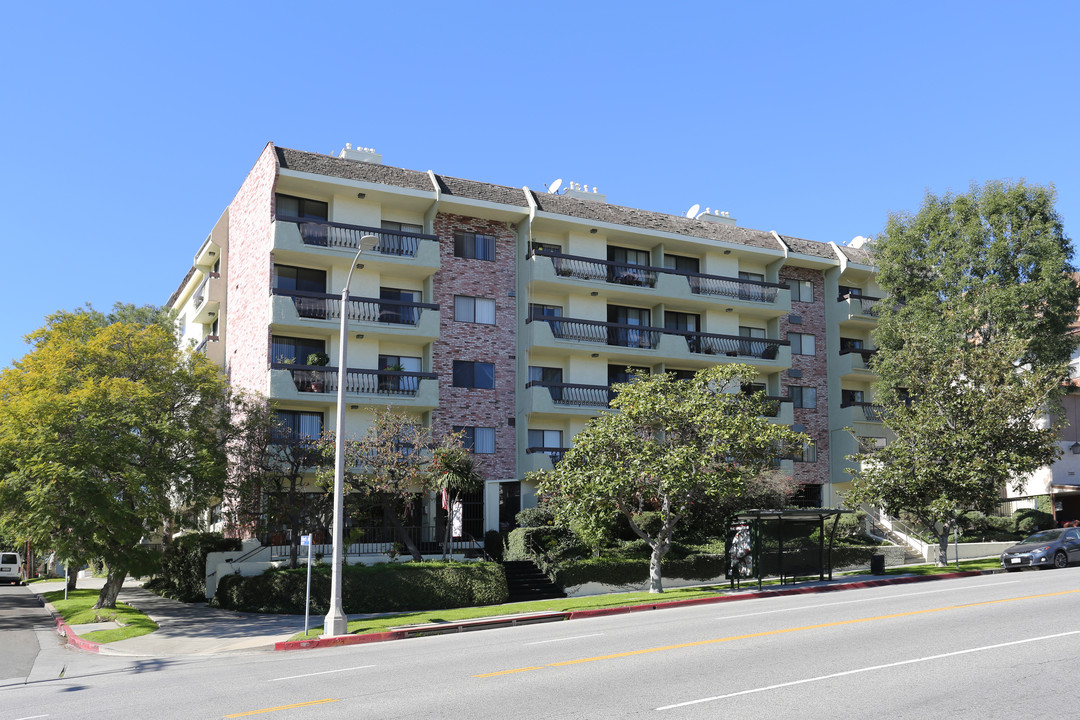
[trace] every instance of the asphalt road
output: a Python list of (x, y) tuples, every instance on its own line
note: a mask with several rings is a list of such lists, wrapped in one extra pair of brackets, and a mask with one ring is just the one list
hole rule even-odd
[(1080, 567), (745, 601), (306, 652), (229, 654), (198, 658), (136, 659), (78, 655), (63, 678), (0, 688), (0, 718), (347, 718), (700, 718), (731, 717), (866, 718), (1057, 718), (1069, 716), (1078, 691), (1073, 668), (1080, 660)]
[[(26, 587), (0, 584), (0, 663), (0, 688), (12, 683), (24, 682), (30, 674), (34, 662), (41, 648), (40, 641), (57, 648), (61, 644), (54, 631), (54, 622), (51, 615)], [(4, 713), (0, 709), (0, 718)]]

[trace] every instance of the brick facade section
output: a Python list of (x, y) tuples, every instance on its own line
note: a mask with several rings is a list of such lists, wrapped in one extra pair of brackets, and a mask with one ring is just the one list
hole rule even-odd
[(272, 207), (277, 175), (277, 161), (273, 146), (268, 143), (229, 207), (229, 248), (227, 286), (229, 304), (228, 332), (226, 336), (225, 359), (226, 370), (233, 386), (266, 394), (270, 335), (267, 320), (270, 313), (272, 270)]
[[(440, 376), (440, 406), (433, 414), (433, 424), (440, 430), (449, 430), (453, 425), (495, 428), (495, 454), (476, 454), (479, 470), (487, 480), (513, 479), (516, 473), (516, 450), (515, 429), (507, 421), (515, 415), (515, 349), (516, 303), (512, 293), (516, 291), (516, 231), (504, 222), (439, 213), (433, 224), (441, 246), (441, 268), (434, 277), (434, 301), (442, 307), (440, 336), (433, 344), (433, 370)], [(495, 389), (453, 388), (453, 360), (492, 362), (495, 367)], [(454, 232), (472, 232), (496, 237), (495, 261), (459, 258), (454, 255)], [(454, 321), (454, 298), (458, 295), (495, 299), (495, 325)]]
[(792, 368), (801, 371), (801, 378), (792, 378), (786, 370), (782, 373), (781, 386), (783, 395), (789, 395), (788, 388), (793, 385), (813, 387), (817, 390), (816, 409), (794, 408), (794, 423), (804, 425), (806, 433), (813, 439), (817, 452), (817, 462), (794, 462), (793, 479), (802, 484), (825, 484), (829, 482), (830, 472), (828, 405), (827, 331), (824, 293), (825, 289), (824, 276), (821, 271), (795, 267), (786, 267), (781, 270), (780, 281), (793, 280), (811, 281), (813, 288), (813, 302), (792, 302), (792, 315), (801, 316), (801, 324), (790, 323), (790, 316), (780, 317), (780, 337), (787, 339), (789, 332), (815, 335), (815, 356), (792, 354)]

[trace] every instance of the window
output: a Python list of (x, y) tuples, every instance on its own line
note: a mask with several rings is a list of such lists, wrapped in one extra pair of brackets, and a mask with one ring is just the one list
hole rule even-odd
[(477, 454), (493, 454), (495, 451), (495, 429), (491, 427), (453, 426), (453, 432), (462, 432), (462, 443), (467, 451)]
[(301, 365), (307, 365), (308, 355), (315, 353), (326, 353), (325, 340), (278, 336), (271, 337), (271, 362), (276, 363), (293, 363)]
[(304, 439), (318, 439), (322, 433), (323, 419), (322, 413), (290, 410), (277, 410), (273, 412), (280, 427), (280, 435), (276, 434), (275, 440), (282, 441)]
[(326, 289), (326, 271), (306, 268), (274, 264), (273, 288), (277, 290), (325, 293)]
[(796, 386), (789, 386), (789, 396), (792, 400), (794, 408), (808, 408), (806, 409), (816, 408), (816, 387)]
[(529, 317), (533, 319), (556, 317), (562, 317), (562, 306), (557, 306), (533, 303), (529, 303)]
[(787, 279), (786, 282), (790, 286), (791, 294), (791, 300), (794, 302), (813, 302), (813, 286), (812, 282), (804, 280)]
[(861, 452), (872, 453), (878, 450), (884, 449), (887, 445), (887, 441), (885, 437), (880, 437), (867, 436), (858, 438)]
[(693, 257), (665, 254), (664, 259), (664, 268), (686, 272), (699, 273), (700, 263), (698, 258)]
[(608, 328), (608, 344), (636, 348), (652, 348), (653, 335), (648, 331), (632, 329), (637, 326), (650, 327), (651, 313), (650, 309), (608, 305), (608, 322), (624, 327)]
[(284, 194), (276, 194), (276, 216), (328, 221), (328, 203)]
[(423, 227), (419, 224), (398, 222), (396, 221), (382, 220), (381, 225), (382, 229), (400, 232), (419, 234), (423, 233)]
[(495, 301), (491, 298), (485, 298), (465, 296), (455, 296), (455, 320), (461, 322), (467, 322), (483, 324), (495, 324)]
[(489, 389), (494, 388), (494, 367), (493, 363), (466, 361), (455, 361), (453, 363), (453, 386), (458, 387)]
[(678, 331), (698, 332), (701, 328), (700, 315), (680, 312), (670, 311), (665, 313), (665, 329), (669, 330)]
[(838, 287), (839, 295), (842, 299), (846, 296), (857, 297), (862, 296), (863, 293), (861, 288), (842, 285)]
[(540, 251), (561, 254), (562, 250), (560, 245), (553, 243), (533, 241), (530, 244), (530, 248), (532, 252)]
[[(386, 355), (380, 354), (378, 358), (378, 369), (387, 372), (405, 372), (416, 373), (421, 371), (421, 357)], [(414, 393), (418, 390), (420, 378), (411, 376), (380, 374), (378, 378), (379, 390), (383, 392), (389, 392)]]
[(864, 346), (864, 341), (861, 339), (840, 337), (840, 350), (842, 354), (845, 351), (861, 350)]
[(739, 271), (738, 274), (738, 278), (741, 280), (747, 280), (757, 282), (764, 282), (764, 274)]
[(790, 333), (789, 331), (788, 336), (790, 343), (792, 354), (812, 356), (816, 354), (815, 349), (815, 336), (811, 334), (797, 333)]
[(810, 442), (802, 446), (802, 448), (791, 455), (791, 459), (795, 462), (817, 462), (817, 455), (816, 446), (811, 442)]
[(650, 368), (641, 366), (608, 365), (608, 382), (609, 386), (615, 383), (628, 383), (633, 381), (636, 375), (648, 375), (651, 373)]
[(491, 261), (495, 261), (495, 237), (476, 233), (456, 232), (454, 236), (454, 253), (456, 257)]
[(534, 382), (548, 384), (552, 383), (560, 385), (563, 381), (563, 372), (562, 368), (537, 366), (528, 366), (528, 382)]
[(673, 379), (678, 381), (694, 379), (697, 371), (693, 370), (677, 369), (669, 369), (665, 370), (667, 374), (673, 376)]
[(841, 404), (845, 406), (864, 402), (864, 392), (861, 390), (855, 390), (841, 389)]
[(420, 309), (414, 306), (422, 300), (420, 291), (383, 287), (380, 290), (380, 300), (390, 301), (385, 303), (380, 303), (378, 321), (386, 323), (416, 325), (419, 319)]
[(538, 430), (530, 429), (528, 432), (528, 448), (558, 449), (562, 448), (562, 430)]

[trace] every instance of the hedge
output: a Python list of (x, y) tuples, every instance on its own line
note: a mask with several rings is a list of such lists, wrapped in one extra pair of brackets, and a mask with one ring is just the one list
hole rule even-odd
[(242, 547), (241, 540), (234, 538), (225, 538), (219, 533), (195, 533), (181, 536), (170, 543), (163, 550), (159, 575), (146, 584), (147, 588), (163, 596), (186, 602), (202, 602), (206, 600), (206, 558), (209, 552), (240, 551)]
[[(509, 598), (505, 574), (500, 564), (487, 562), (455, 563), (425, 562), (421, 563), (385, 563), (372, 566), (344, 566), (342, 576), (342, 599), (345, 613), (363, 613), (432, 610), (504, 603)], [(307, 569), (273, 569), (254, 577), (227, 575), (220, 580), (214, 600), (222, 608), (250, 612), (299, 614), (304, 612)], [(311, 587), (311, 613), (327, 613), (332, 571), (329, 566), (320, 564), (312, 568)]]

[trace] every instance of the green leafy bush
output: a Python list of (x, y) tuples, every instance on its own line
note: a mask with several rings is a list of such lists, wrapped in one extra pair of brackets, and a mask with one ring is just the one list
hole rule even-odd
[(550, 506), (543, 504), (538, 505), (538, 506), (521, 510), (515, 517), (516, 522), (519, 528), (532, 527), (542, 527), (553, 526), (556, 522), (556, 518), (555, 511)]
[(504, 540), (502, 534), (495, 530), (488, 530), (485, 534), (484, 544), (486, 552), (496, 561), (502, 561), (504, 552)]
[[(626, 587), (644, 584), (649, 578), (649, 562), (647, 558), (616, 558), (607, 557), (578, 560), (567, 563), (555, 570), (553, 580), (563, 588), (588, 583), (598, 583), (620, 587)], [(661, 564), (663, 577), (705, 581), (724, 576), (726, 569), (726, 558), (722, 555), (693, 555), (682, 558), (665, 557)]]
[[(345, 613), (413, 611), (497, 604), (505, 602), (509, 595), (502, 565), (488, 562), (460, 563), (425, 562), (421, 563), (386, 563), (373, 566), (344, 566), (342, 574), (342, 599)], [(275, 569), (254, 577), (226, 576), (219, 582), (215, 603), (221, 607), (238, 611), (303, 614), (306, 586), (306, 567), (297, 570)], [(331, 569), (322, 565), (313, 568), (311, 580), (311, 613), (326, 613), (330, 590)]]
[(1016, 511), (1012, 517), (1016, 532), (1025, 537), (1041, 529), (1046, 529), (1054, 526), (1053, 516), (1049, 513), (1036, 509), (1022, 509)]
[(569, 558), (588, 555), (590, 551), (580, 541), (569, 528), (555, 526), (545, 527), (517, 528), (508, 535), (504, 559), (510, 561), (530, 560), (546, 571), (551, 567), (559, 564)]
[(219, 552), (240, 551), (242, 546), (238, 538), (225, 538), (219, 533), (196, 533), (181, 536), (166, 546), (162, 554), (160, 572), (158, 576), (146, 584), (147, 588), (163, 596), (186, 602), (201, 602), (206, 600), (205, 574), (206, 570), (206, 558), (209, 552)]

